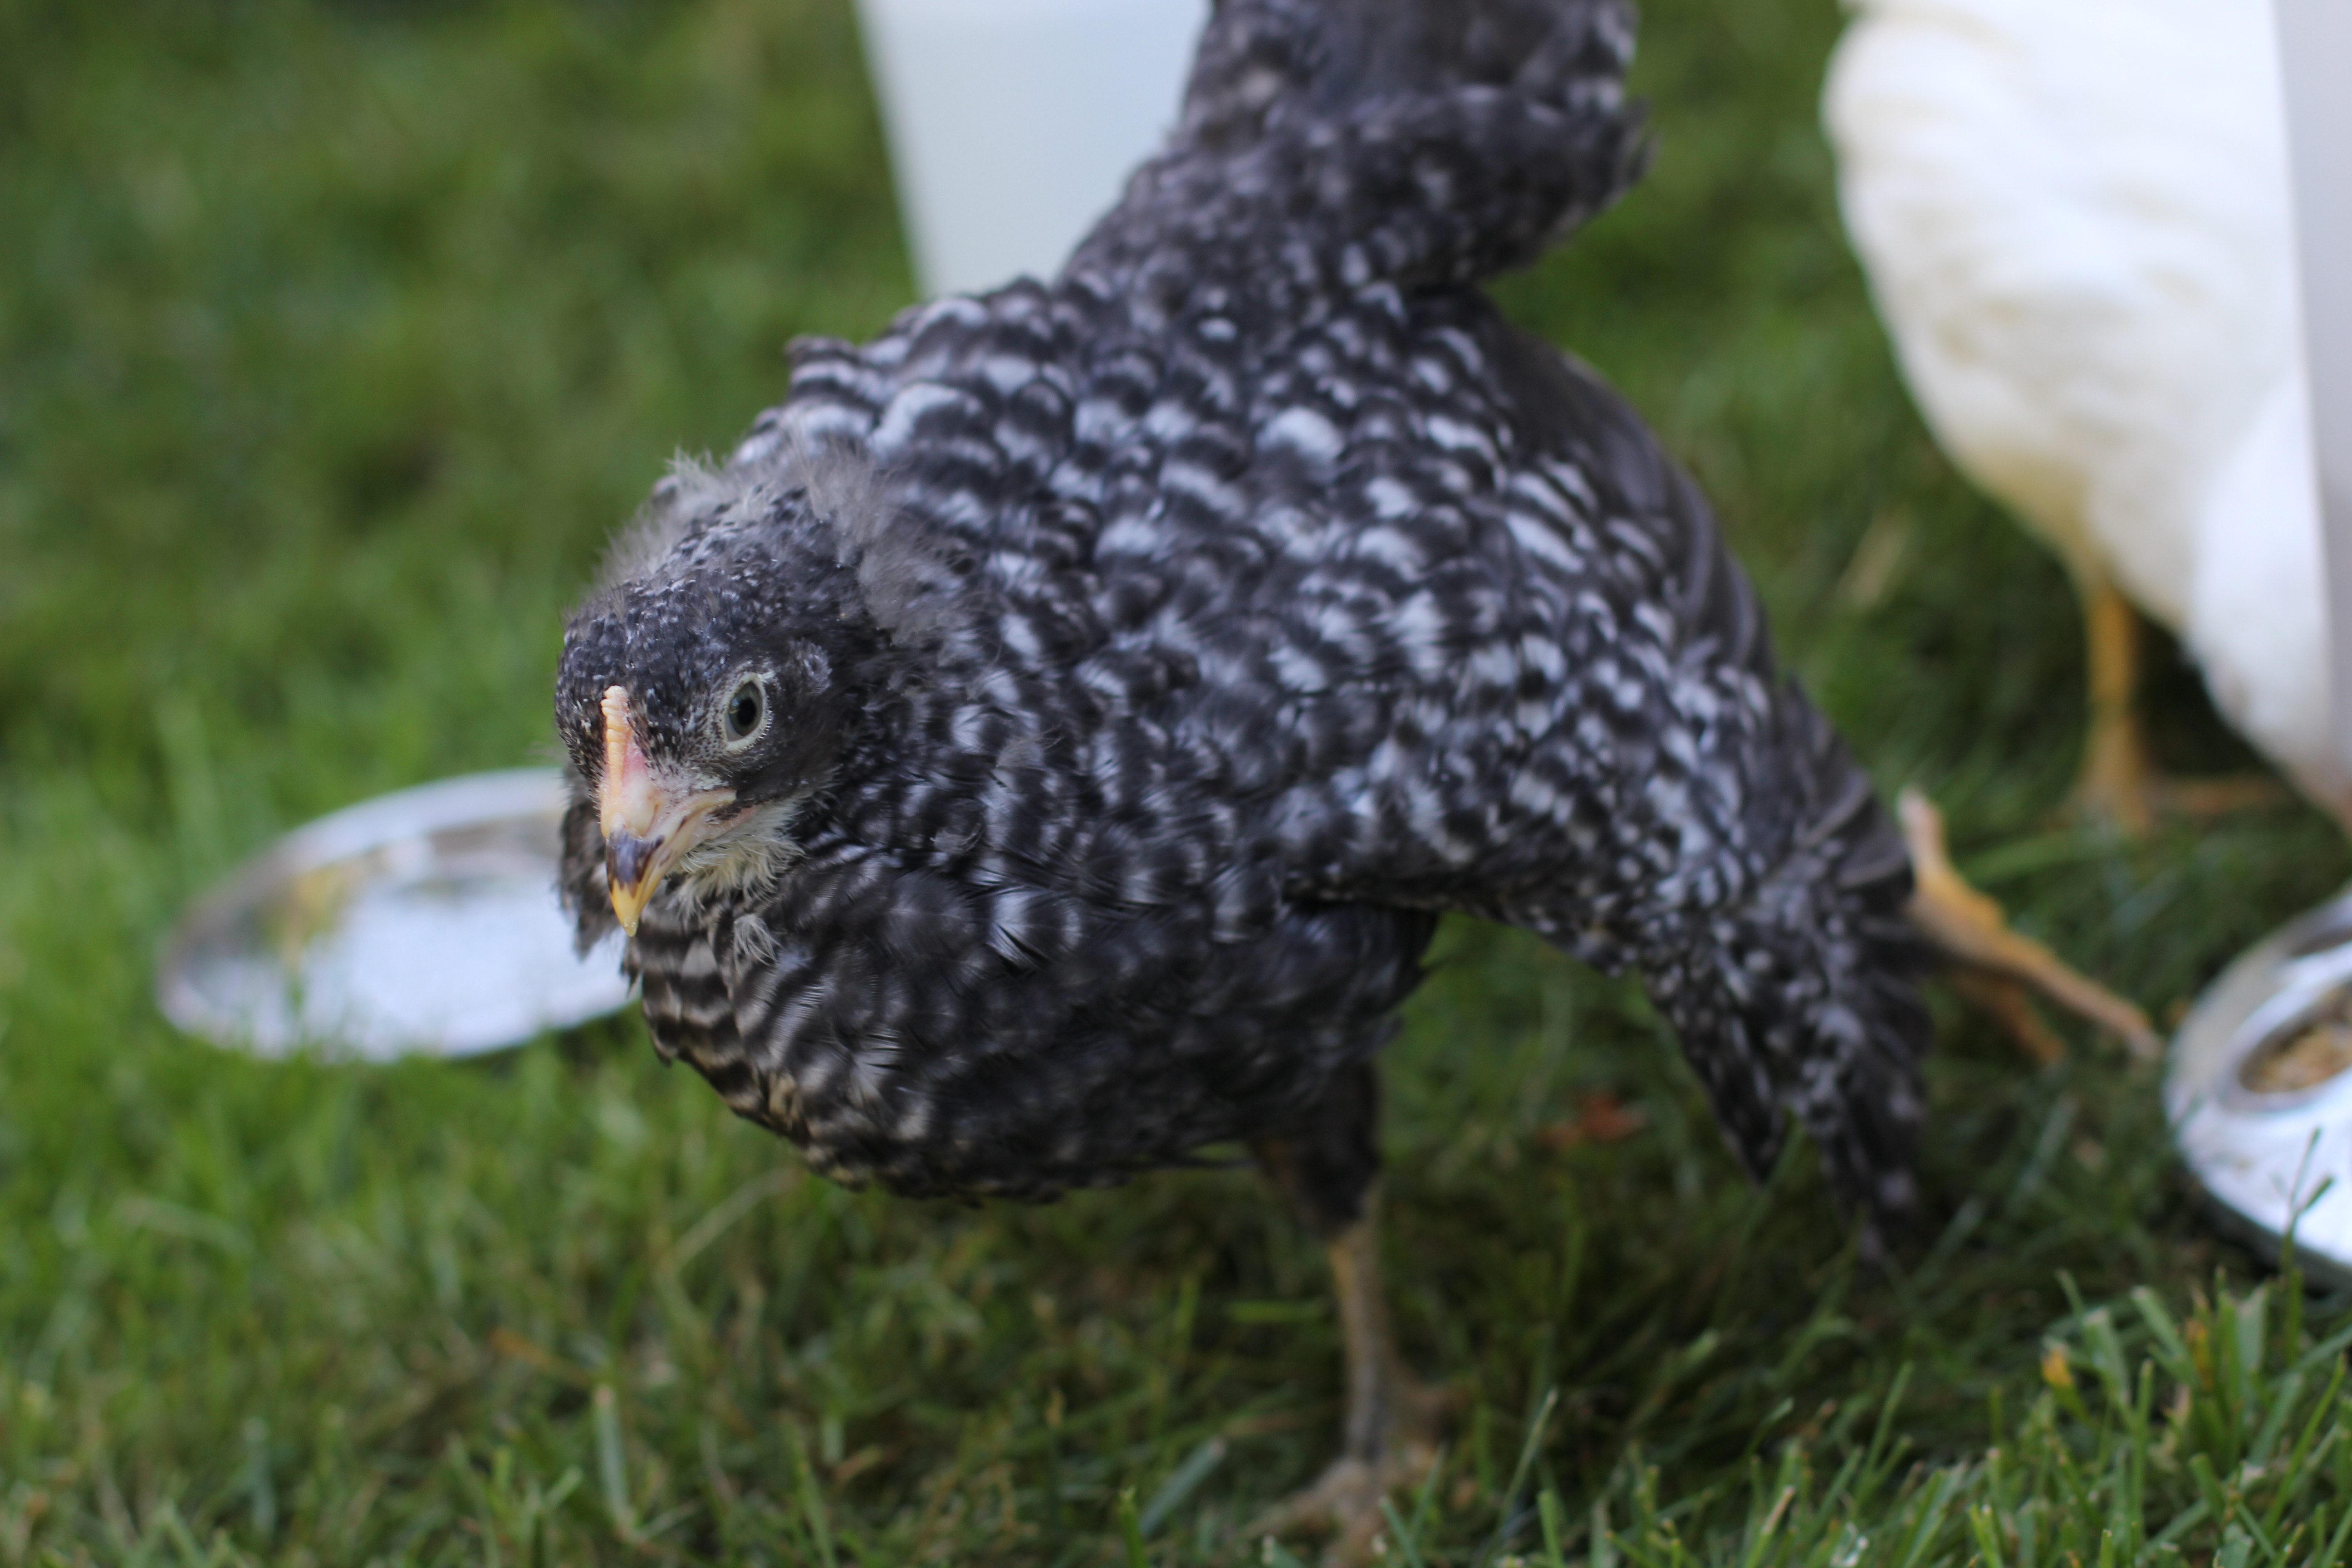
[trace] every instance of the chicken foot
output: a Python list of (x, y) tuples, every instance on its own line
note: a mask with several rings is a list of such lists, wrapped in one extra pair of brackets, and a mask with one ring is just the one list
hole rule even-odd
[(2000, 904), (1964, 881), (1949, 860), (1941, 813), (1923, 794), (1906, 789), (1899, 801), (1901, 824), (1913, 865), (1916, 888), (1906, 913), (1941, 955), (1961, 967), (1957, 987), (1989, 1012), (2031, 1057), (2045, 1064), (2063, 1054), (2063, 1047), (2034, 1016), (2028, 996), (2032, 994), (2119, 1037), (2136, 1058), (2151, 1060), (2160, 1053), (2160, 1042), (2143, 1010), (2079, 973), (2045, 946), (2010, 929)]

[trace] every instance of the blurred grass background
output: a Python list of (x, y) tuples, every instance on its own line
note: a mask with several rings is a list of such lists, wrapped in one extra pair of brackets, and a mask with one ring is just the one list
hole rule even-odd
[[(846, 0), (201, 0), (96, 7), (0, 0), (0, 1563), (1216, 1563), (1259, 1559), (1244, 1521), (1321, 1465), (1336, 1438), (1338, 1342), (1318, 1259), (1243, 1171), (1175, 1173), (1041, 1210), (941, 1208), (827, 1188), (649, 1050), (633, 1016), (475, 1065), (259, 1064), (176, 1037), (148, 1001), (152, 953), (182, 900), (281, 829), (371, 794), (536, 754), (564, 607), (672, 451), (723, 448), (783, 384), (782, 344), (798, 332), (870, 335), (912, 294)], [(2170, 1160), (2153, 1077), (2095, 1047), (2039, 1073), (1954, 1008), (1934, 1068), (1927, 1213), (1891, 1273), (1857, 1268), (1804, 1153), (1759, 1192), (1736, 1177), (1689, 1079), (1638, 998), (1509, 933), (1457, 924), (1391, 1059), (1391, 1268), (1411, 1351), (1465, 1395), (1440, 1479), (1399, 1522), (1399, 1561), (2031, 1563), (2124, 1561), (2322, 1562), (2352, 1483), (2335, 1384), (2340, 1305), (2247, 1294), (2258, 1268), (2203, 1224)], [(2127, 844), (2057, 820), (2081, 730), (2079, 624), (2057, 565), (1953, 478), (1908, 407), (1840, 234), (1812, 100), (1840, 18), (1831, 0), (1650, 0), (1639, 71), (1659, 144), (1647, 184), (1566, 252), (1497, 290), (1515, 316), (1612, 376), (1701, 477), (1771, 606), (1783, 648), (1885, 786), (1922, 784), (1950, 810), (1963, 859), (2030, 929), (2168, 1016), (2234, 952), (2340, 882), (2346, 847), (2315, 813), (2288, 806)], [(2248, 765), (2177, 667), (2155, 693), (2160, 747), (2188, 769)]]

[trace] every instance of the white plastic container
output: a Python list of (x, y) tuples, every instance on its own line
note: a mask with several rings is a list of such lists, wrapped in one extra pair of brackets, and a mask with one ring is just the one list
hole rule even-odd
[[(2352, 1072), (2340, 1053), (2316, 1048), (2341, 1039), (2340, 1024), (2352, 1005), (2352, 889), (2247, 952), (2205, 994), (2174, 1041), (2166, 1094), (2176, 1136), (2192, 1174), (2236, 1226), (2275, 1252), (2291, 1227), (2307, 1271), (2338, 1289), (2352, 1289)], [(2343, 86), (2352, 76), (2352, 8), (2342, 0), (2276, 0), (2287, 122), (2295, 184), (2305, 355), (2311, 388), (2313, 438), (2330, 586), (2331, 670), (2338, 750), (2352, 757), (2352, 100)], [(2295, 1074), (2274, 1083), (2264, 1072), (2268, 1063), (2305, 1050)]]
[(561, 822), (569, 801), (562, 773), (551, 767), (460, 776), (363, 802), (289, 834), (195, 903), (175, 928), (158, 973), (157, 996), (164, 1015), (187, 1032), (274, 1058), (310, 1045), (339, 1055), (382, 1060), (415, 1052), (456, 1057), (500, 1048), (612, 1012), (627, 1004), (631, 986), (620, 973), (618, 932), (589, 956), (573, 952), (573, 927), (555, 898)]
[(2334, 693), (2338, 752), (2352, 758), (2352, 100), (2345, 92), (2346, 71), (2352, 70), (2352, 10), (2340, 0), (2279, 0), (2277, 14), (2297, 207), (2305, 335), (2331, 596)]
[(1050, 277), (1176, 121), (1192, 53), (1208, 13), (1207, 0), (859, 0), (859, 12), (920, 286), (930, 295), (989, 289), (1020, 274)]

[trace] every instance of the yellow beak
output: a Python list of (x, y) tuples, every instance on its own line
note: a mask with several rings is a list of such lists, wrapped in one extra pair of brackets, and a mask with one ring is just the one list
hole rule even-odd
[(599, 795), (600, 823), (606, 843), (609, 891), (615, 916), (631, 937), (635, 934), (644, 911), (669, 870), (707, 836), (709, 815), (733, 803), (732, 789), (698, 789), (650, 764), (638, 736), (628, 691), (614, 685), (604, 696), (605, 766)]

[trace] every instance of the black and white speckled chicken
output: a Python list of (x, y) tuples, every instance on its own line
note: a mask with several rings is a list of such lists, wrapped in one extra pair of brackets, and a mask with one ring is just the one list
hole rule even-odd
[(1904, 1210), (1926, 1040), (1906, 847), (1843, 745), (1775, 665), (1757, 602), (1690, 485), (1633, 415), (1587, 371), (1510, 328), (1474, 285), (1537, 254), (1621, 194), (1637, 169), (1640, 137), (1620, 87), (1633, 29), (1623, 0), (1222, 0), (1206, 32), (1179, 128), (1056, 278), (913, 309), (873, 343), (802, 342), (788, 392), (722, 467), (676, 471), (568, 631), (555, 708), (576, 775), (563, 885), (584, 943), (624, 923), (655, 1042), (833, 1177), (919, 1194), (1046, 1198), (1243, 1139), (1332, 1249), (1350, 1356), (1347, 1451), (1313, 1498), (1362, 1538), (1381, 1487), (1410, 1465), (1427, 1413), (1389, 1343), (1370, 1224), (1378, 1050), (1443, 911), (1523, 925), (1605, 970), (1634, 969), (1679, 1034), (1735, 1149), (1759, 1170), (1801, 1123), (1849, 1204), (1882, 1220)]

